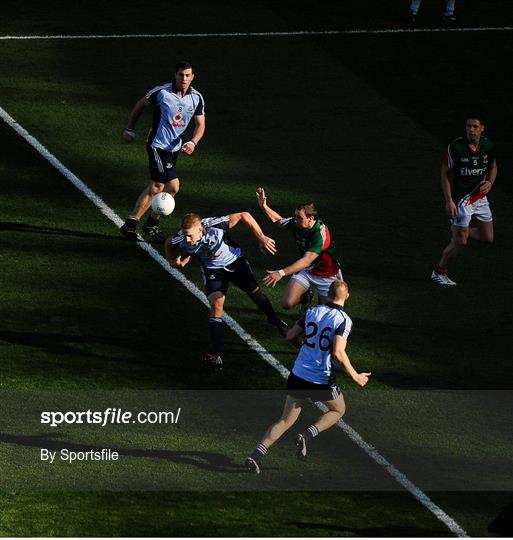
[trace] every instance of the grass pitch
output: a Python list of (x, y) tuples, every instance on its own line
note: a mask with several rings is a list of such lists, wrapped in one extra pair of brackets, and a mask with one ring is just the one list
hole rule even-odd
[[(299, 200), (314, 199), (336, 238), (345, 276), (353, 289), (348, 311), (356, 324), (348, 350), (357, 368), (375, 373), (366, 391), (377, 410), (389, 410), (385, 391), (406, 389), (511, 390), (511, 190), (508, 181), (512, 167), (506, 151), (501, 157), (499, 175), (491, 197), (498, 239), (492, 248), (470, 245), (453, 268), (456, 290), (436, 289), (426, 280), (448, 237), (439, 184), (439, 164), (446, 142), (460, 133), (466, 111), (477, 106), (489, 113), (489, 136), (508, 148), (513, 113), (501, 74), (512, 59), (509, 33), (406, 34), (317, 37), (27, 41), (0, 41), (0, 105), (124, 218), (147, 179), (144, 136), (151, 115), (139, 121), (137, 142), (127, 147), (119, 137), (133, 103), (152, 86), (168, 80), (176, 57), (188, 56), (198, 64), (197, 85), (207, 102), (207, 135), (192, 158), (180, 157), (179, 170), (183, 182), (175, 213), (163, 223), (167, 233), (174, 231), (186, 210), (209, 216), (249, 209), (279, 245), (276, 259), (261, 257), (252, 238), (243, 230), (234, 231), (258, 275), (297, 256), (290, 236), (264, 222), (253, 195), (258, 184), (266, 186), (271, 205), (286, 215)], [(205, 308), (135, 246), (123, 241), (109, 221), (5, 124), (0, 125), (4, 154), (0, 167), (2, 182), (1, 336), (0, 385), (1, 390), (228, 389), (279, 389), (284, 381), (233, 333), (226, 331), (226, 371), (221, 379), (207, 377), (199, 360), (207, 344)], [(297, 493), (184, 492), (132, 493), (89, 492), (34, 493), (27, 489), (1, 493), (0, 534), (8, 536), (252, 535), (315, 536), (443, 536), (449, 531), (408, 494), (394, 493), (301, 492)], [(236, 2), (221, 8), (197, 2), (200, 18), (184, 5), (162, 6), (159, 20), (134, 4), (119, 11), (114, 3), (100, 14), (100, 3), (47, 6), (7, 3), (1, 34), (86, 34), (134, 32), (133, 19), (138, 21), (137, 32), (175, 32), (178, 19), (184, 32), (287, 30), (404, 26), (402, 8), (385, 9), (375, 2), (372, 22), (353, 5), (342, 13), (334, 3), (322, 2), (314, 17), (300, 15), (311, 11), (257, 2), (242, 14)], [(487, 525), (512, 496), (507, 493), (434, 493), (430, 496), (471, 535), (485, 535)], [(295, 353), (279, 341), (244, 296), (232, 288), (226, 309), (284, 365), (291, 368)], [(366, 435), (371, 443), (403, 428), (395, 416), (372, 416), (358, 400), (348, 401), (350, 420), (367, 417)], [(460, 13), (472, 25), (509, 24), (500, 2), (466, 2)], [(246, 425), (240, 437), (227, 437), (226, 454), (239, 461), (271, 417)], [(420, 446), (442, 448), (454, 428), (449, 421), (442, 432), (412, 427)], [(279, 470), (289, 468), (286, 441), (268, 457)], [(224, 434), (213, 434), (199, 443), (190, 439), (191, 449), (209, 451)], [(351, 447), (341, 433), (330, 433), (331, 452)], [(5, 455), (27, 451), (26, 445), (4, 439)], [(197, 264), (187, 267), (187, 276), (200, 284)], [(142, 456), (136, 464), (142, 474), (154, 466)], [(465, 59), (485, 68), (486, 76), (476, 76)], [(199, 469), (186, 472), (192, 485), (202, 476)], [(436, 25), (435, 15), (425, 6), (426, 25)], [(490, 440), (481, 424), (473, 439)], [(282, 289), (268, 291), (277, 307)]]

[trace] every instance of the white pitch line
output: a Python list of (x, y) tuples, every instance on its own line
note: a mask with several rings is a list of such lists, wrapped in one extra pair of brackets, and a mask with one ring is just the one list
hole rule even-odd
[[(431, 512), (453, 533), (459, 537), (469, 537), (463, 528), (437, 505), (419, 488), (376, 450), (373, 446), (368, 443), (352, 428), (342, 420), (337, 424), (351, 440), (358, 446), (374, 461), (383, 468), (427, 509)], [(4, 109), (0, 106), (0, 117), (24, 139), (93, 203), (109, 219), (118, 227), (122, 225), (123, 221), (103, 200), (72, 172), (45, 147), (7, 113)], [(285, 367), (234, 320), (231, 316), (225, 314), (223, 319), (230, 328), (253, 350), (280, 373), (283, 378), (288, 378), (289, 370)], [(147, 243), (136, 243), (139, 247), (145, 251), (173, 277), (179, 281), (182, 285), (208, 308), (208, 301), (204, 293), (181, 272), (171, 267), (164, 257)], [(328, 410), (324, 405), (319, 404), (320, 410)]]
[(197, 33), (157, 33), (153, 34), (145, 33), (135, 34), (73, 35), (26, 35), (22, 36), (10, 35), (0, 36), (0, 40), (47, 40), (70, 39), (112, 39), (165, 38), (218, 38), (261, 37), (292, 37), (315, 36), (355, 35), (366, 34), (388, 34), (466, 32), (485, 32), (512, 31), (513, 27), (508, 26), (500, 27), (465, 27), (423, 28), (367, 29), (329, 30), (319, 31), (310, 31), (306, 30), (300, 31), (254, 32)]

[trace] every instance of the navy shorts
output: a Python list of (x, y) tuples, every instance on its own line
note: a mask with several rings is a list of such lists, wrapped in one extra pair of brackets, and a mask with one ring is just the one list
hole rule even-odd
[(293, 372), (290, 372), (287, 382), (286, 387), (287, 394), (296, 399), (301, 400), (309, 398), (313, 401), (331, 401), (336, 399), (342, 395), (341, 391), (334, 378), (333, 380), (326, 384), (316, 384), (296, 376)]
[(221, 292), (225, 296), (230, 282), (246, 293), (252, 292), (259, 287), (249, 263), (243, 256), (241, 256), (225, 268), (217, 269), (202, 267), (206, 295), (208, 296), (214, 292)]
[(149, 163), (150, 177), (153, 182), (166, 183), (177, 178), (176, 164), (178, 157), (178, 152), (170, 152), (147, 145), (147, 151)]

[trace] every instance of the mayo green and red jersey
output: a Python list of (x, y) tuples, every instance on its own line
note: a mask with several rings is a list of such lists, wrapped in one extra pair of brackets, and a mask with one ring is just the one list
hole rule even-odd
[(336, 275), (340, 269), (340, 265), (333, 255), (335, 245), (328, 228), (319, 218), (310, 230), (297, 227), (294, 217), (290, 217), (279, 220), (280, 226), (290, 229), (294, 235), (301, 257), (307, 252), (312, 252), (319, 255), (307, 269), (311, 273), (318, 276), (329, 277)]
[(474, 151), (469, 148), (469, 144), (466, 137), (460, 137), (451, 142), (448, 146), (444, 159), (444, 163), (453, 174), (452, 181), (452, 199), (456, 204), (460, 204), (464, 202), (470, 204), (486, 196), (478, 190), (481, 182), (487, 178), (492, 165), (496, 159), (495, 146), (493, 142), (485, 137), (481, 137), (479, 143), (479, 147)]

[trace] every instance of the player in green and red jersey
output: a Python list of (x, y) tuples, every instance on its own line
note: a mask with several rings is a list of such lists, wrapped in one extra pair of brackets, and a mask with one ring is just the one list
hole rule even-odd
[(457, 285), (447, 275), (447, 268), (466, 245), (469, 237), (489, 243), (493, 243), (493, 220), (487, 197), (495, 181), (497, 174), (496, 152), (494, 143), (482, 135), (485, 128), (483, 115), (475, 113), (468, 113), (466, 123), (466, 137), (461, 137), (449, 143), (441, 170), (441, 182), (446, 204), (446, 211), (451, 220), (452, 239), (446, 247), (438, 264), (432, 272), (431, 280), (440, 285), (446, 286)]
[(258, 202), (261, 208), (270, 220), (280, 226), (291, 230), (296, 241), (301, 257), (291, 264), (279, 270), (273, 271), (267, 271), (267, 276), (263, 278), (263, 283), (268, 286), (273, 286), (284, 277), (288, 275), (292, 276), (283, 295), (282, 304), (285, 309), (290, 309), (300, 304), (309, 303), (309, 291), (312, 286), (317, 290), (320, 304), (327, 301), (329, 287), (333, 281), (343, 279), (339, 264), (334, 255), (334, 242), (328, 227), (317, 217), (317, 210), (312, 202), (297, 205), (294, 217), (284, 218), (268, 206), (264, 188), (260, 186), (257, 191)]

